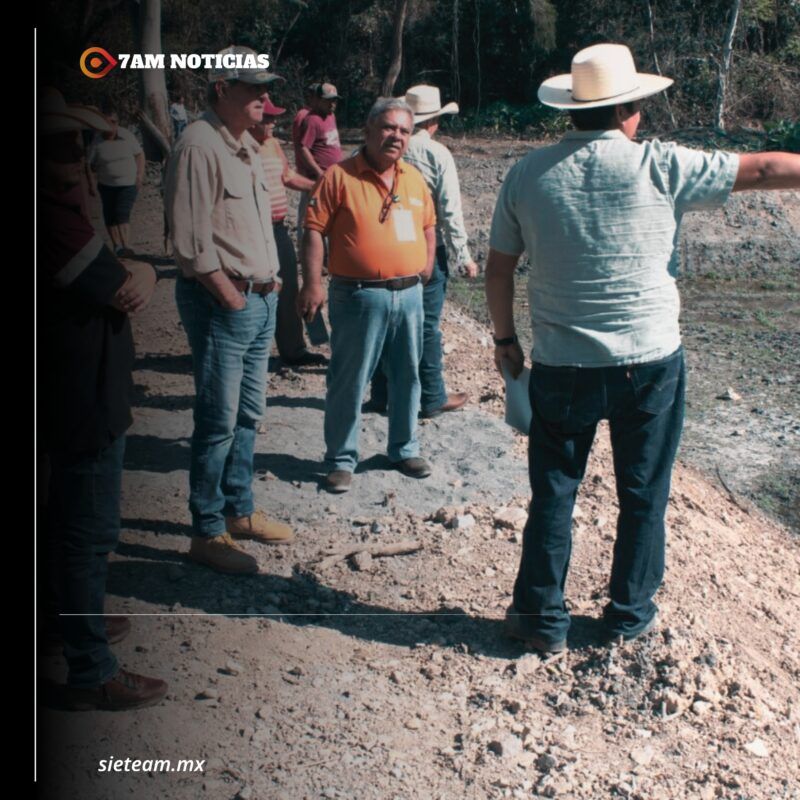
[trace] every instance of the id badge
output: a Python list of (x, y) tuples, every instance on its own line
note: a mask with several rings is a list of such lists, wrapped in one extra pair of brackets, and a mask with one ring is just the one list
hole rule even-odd
[(393, 208), (391, 212), (391, 217), (393, 221), (396, 238), (398, 242), (415, 242), (417, 239), (412, 212), (408, 210)]

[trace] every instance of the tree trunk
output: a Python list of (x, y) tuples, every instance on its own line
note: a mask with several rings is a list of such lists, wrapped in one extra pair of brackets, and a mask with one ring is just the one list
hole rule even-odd
[[(165, 70), (151, 69), (140, 70), (141, 77), (141, 107), (144, 114), (161, 133), (167, 142), (173, 142), (173, 130), (169, 113), (169, 107), (166, 83)], [(140, 35), (138, 53), (162, 53), (161, 34), (161, 0), (139, 0), (139, 27)], [(151, 160), (161, 160), (167, 155), (163, 151), (162, 141), (151, 135), (146, 126), (143, 130), (146, 156)]]
[(459, 0), (453, 0), (453, 12), (451, 62), (452, 84), (452, 96), (456, 102), (460, 103), (461, 99), (460, 57), (459, 56)]
[(476, 119), (480, 117), (482, 89), (482, 74), (480, 52), (481, 43), (480, 42), (480, 0), (474, 0), (475, 10), (475, 19), (473, 31), (473, 39), (477, 78), (477, 84), (476, 89), (477, 93), (476, 112), (475, 110)]
[(272, 61), (271, 67), (273, 70), (280, 61), (280, 57), (287, 39), (291, 31), (299, 19), (303, 11), (307, 5), (305, 2), (300, 2), (298, 11), (292, 19), (283, 36)]
[[(646, 0), (646, 6), (648, 15), (649, 29), (652, 57), (657, 74), (661, 76), (662, 74), (658, 59), (655, 45), (654, 20), (652, 8), (650, 0)], [(668, 97), (666, 92), (661, 93), (666, 103), (667, 111), (669, 116), (671, 125), (673, 130), (678, 126)]]
[(719, 130), (724, 130), (724, 115), (727, 96), (727, 86), (736, 27), (741, 6), (741, 0), (732, 0), (729, 15), (729, 22), (722, 48), (722, 56), (719, 67), (718, 91), (715, 118), (715, 127)]
[(385, 97), (391, 96), (402, 66), (402, 41), (409, 0), (396, 0), (393, 23), (393, 29), (390, 64), (381, 86), (381, 95)]

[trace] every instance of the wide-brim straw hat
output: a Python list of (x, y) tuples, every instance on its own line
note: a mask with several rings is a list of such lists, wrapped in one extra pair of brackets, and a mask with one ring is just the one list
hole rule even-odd
[(544, 81), (538, 89), (538, 98), (544, 104), (555, 108), (571, 110), (623, 104), (644, 98), (664, 90), (673, 83), (672, 79), (656, 75), (637, 72), (631, 52), (627, 46), (618, 44), (598, 44), (579, 51), (572, 60), (571, 73), (559, 75)]
[(84, 130), (93, 130), (103, 132), (108, 132), (112, 130), (112, 126), (105, 116), (98, 111), (87, 106), (76, 104), (67, 104), (60, 92), (53, 88), (48, 87), (42, 90), (39, 98), (37, 128), (39, 134), (45, 135)]
[(413, 110), (415, 124), (446, 114), (459, 114), (459, 107), (457, 103), (451, 102), (442, 107), (441, 102), (440, 91), (438, 87), (427, 85), (418, 85), (408, 89), (403, 99)]

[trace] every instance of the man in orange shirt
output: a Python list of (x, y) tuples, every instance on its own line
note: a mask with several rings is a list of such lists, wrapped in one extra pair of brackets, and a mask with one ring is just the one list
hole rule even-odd
[(365, 129), (365, 145), (357, 155), (330, 167), (316, 185), (306, 214), (302, 253), (303, 287), (298, 296), (298, 312), (310, 321), (324, 301), (321, 279), (325, 235), (329, 243), (331, 358), (328, 371), (325, 422), (327, 490), (337, 493), (348, 491), (357, 462), (360, 409), (364, 391), (383, 354), (383, 370), (388, 378), (389, 458), (406, 476), (426, 478), (432, 469), (419, 455), (416, 427), (420, 401), (420, 384), (418, 373), (423, 333), (422, 286), (431, 276), (435, 251), (435, 212), (431, 195), (420, 172), (401, 160), (413, 129), (413, 111), (402, 99), (382, 98), (370, 109)]

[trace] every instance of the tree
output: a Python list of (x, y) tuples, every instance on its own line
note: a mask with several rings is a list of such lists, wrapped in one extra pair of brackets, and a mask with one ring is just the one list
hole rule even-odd
[(722, 57), (719, 63), (718, 89), (715, 116), (715, 127), (720, 130), (724, 130), (724, 115), (728, 81), (735, 33), (741, 7), (741, 0), (732, 0), (729, 13), (728, 25), (722, 49)]
[(402, 66), (403, 49), (402, 44), (403, 32), (409, 4), (409, 0), (396, 0), (394, 12), (391, 52), (389, 66), (381, 86), (381, 95), (386, 97), (391, 96)]
[[(155, 148), (161, 156), (154, 160), (160, 160), (168, 155), (173, 137), (173, 131), (169, 113), (165, 71), (157, 69), (145, 69), (140, 71), (141, 77), (141, 116), (144, 123), (146, 151), (152, 156)], [(138, 12), (135, 26), (140, 53), (162, 53), (161, 32), (161, 0), (134, 0), (134, 12)]]

